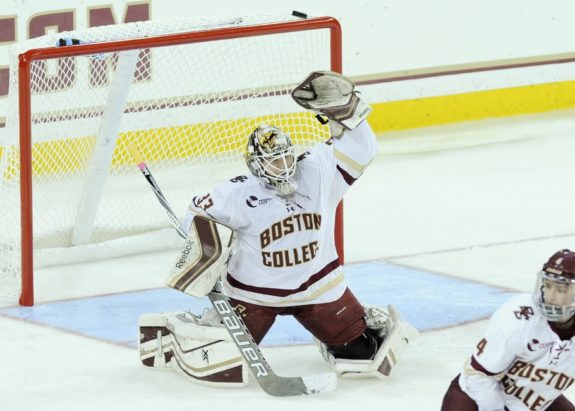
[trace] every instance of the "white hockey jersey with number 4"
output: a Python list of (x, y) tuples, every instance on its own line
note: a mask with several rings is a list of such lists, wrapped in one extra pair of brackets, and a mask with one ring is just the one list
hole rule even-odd
[(288, 198), (279, 197), (274, 190), (266, 187), (251, 175), (238, 176), (216, 187), (211, 193), (194, 197), (184, 224), (184, 229), (188, 229), (195, 214), (205, 215), (233, 228), (237, 237), (236, 247), (228, 266), (228, 273), (224, 282), (224, 293), (230, 297), (260, 305), (283, 306), (330, 302), (340, 297), (346, 288), (336, 251), (334, 233), (336, 208), (345, 193), (375, 156), (377, 149), (377, 142), (369, 124), (365, 120), (357, 128), (345, 132), (341, 138), (318, 144), (298, 158), (296, 182), (297, 186), (296, 192)]
[[(575, 349), (573, 339), (563, 340), (554, 332), (547, 321), (533, 303), (531, 294), (523, 294), (512, 298), (498, 309), (490, 320), (487, 330), (477, 346), (469, 364), (465, 368), (459, 379), (460, 386), (478, 405), (480, 409), (503, 409), (503, 404), (509, 411), (545, 410), (552, 401), (573, 384), (575, 373)], [(493, 375), (486, 378), (485, 373)]]

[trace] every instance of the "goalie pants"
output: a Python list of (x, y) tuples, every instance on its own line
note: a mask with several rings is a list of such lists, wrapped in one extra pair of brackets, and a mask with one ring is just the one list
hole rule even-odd
[(366, 327), (363, 308), (351, 291), (347, 288), (343, 295), (337, 300), (329, 303), (305, 305), (286, 307), (271, 307), (252, 304), (237, 300), (231, 299), (232, 304), (245, 323), (255, 341), (259, 344), (273, 324), (277, 315), (291, 315), (311, 333), (315, 338), (328, 345), (340, 345), (355, 340), (365, 331)]
[[(441, 411), (478, 411), (478, 407), (473, 399), (470, 398), (465, 392), (461, 390), (458, 380), (459, 380), (459, 375), (457, 375), (450, 385), (443, 399)], [(550, 404), (546, 411), (575, 411), (575, 407), (564, 395), (560, 395), (557, 399)]]

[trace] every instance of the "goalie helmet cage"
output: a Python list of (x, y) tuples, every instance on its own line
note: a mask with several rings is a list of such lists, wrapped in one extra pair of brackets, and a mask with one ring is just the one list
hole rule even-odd
[[(18, 44), (12, 49), (8, 117), (0, 138), (0, 207), (3, 211), (3, 237), (0, 241), (0, 296), (19, 297), (20, 305), (31, 306), (34, 302), (34, 267), (106, 257), (108, 252), (119, 255), (153, 249), (168, 242), (162, 235), (175, 237), (164, 216), (129, 158), (127, 147), (137, 143), (180, 219), (193, 195), (206, 192), (223, 179), (248, 173), (242, 154), (247, 136), (260, 122), (271, 123), (287, 131), (301, 150), (330, 137), (326, 127), (321, 125), (311, 113), (303, 111), (289, 97), (290, 90), (312, 70), (342, 71), (341, 29), (337, 20), (331, 17), (302, 18), (285, 16), (247, 16), (225, 19), (183, 19), (164, 22), (142, 22), (100, 27), (45, 36)], [(340, 204), (336, 219), (336, 247), (343, 262), (343, 212)], [(61, 39), (77, 39), (77, 45), (55, 46)]]

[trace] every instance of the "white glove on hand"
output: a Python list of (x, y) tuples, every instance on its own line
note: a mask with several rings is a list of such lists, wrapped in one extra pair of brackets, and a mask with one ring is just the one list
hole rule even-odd
[(349, 130), (353, 129), (366, 118), (371, 110), (370, 106), (356, 95), (354, 83), (346, 77), (338, 73), (327, 71), (317, 71), (311, 73), (305, 80), (293, 89), (291, 94), (293, 99), (304, 108), (320, 112), (331, 120), (341, 124), (344, 127)]

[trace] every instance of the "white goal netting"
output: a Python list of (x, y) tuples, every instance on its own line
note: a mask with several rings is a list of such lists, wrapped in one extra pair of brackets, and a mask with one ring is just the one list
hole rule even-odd
[[(31, 152), (33, 211), (33, 247), (36, 266), (96, 258), (174, 246), (179, 242), (152, 191), (135, 165), (127, 149), (130, 144), (138, 145), (157, 181), (177, 214), (182, 217), (194, 194), (204, 192), (220, 181), (249, 172), (242, 161), (246, 137), (259, 123), (266, 122), (286, 130), (301, 148), (328, 138), (327, 130), (310, 113), (302, 112), (289, 96), (289, 91), (311, 71), (331, 69), (330, 29), (319, 29), (271, 33), (266, 31), (267, 24), (299, 20), (290, 16), (259, 16), (207, 20), (203, 19), (132, 23), (50, 35), (20, 43), (12, 48), (9, 105), (6, 127), (0, 130), (0, 200), (2, 235), (0, 239), (0, 296), (20, 296), (22, 243), (21, 234), (19, 112), (18, 55), (31, 49), (56, 47), (59, 39), (75, 39), (101, 47), (87, 55), (33, 59), (30, 66), (30, 87), (26, 90), (31, 100)], [(178, 35), (191, 32), (220, 31), (252, 26), (258, 29), (257, 35), (171, 45), (165, 45), (166, 35)], [(143, 48), (140, 44), (118, 52), (108, 50), (116, 40), (150, 40)]]

